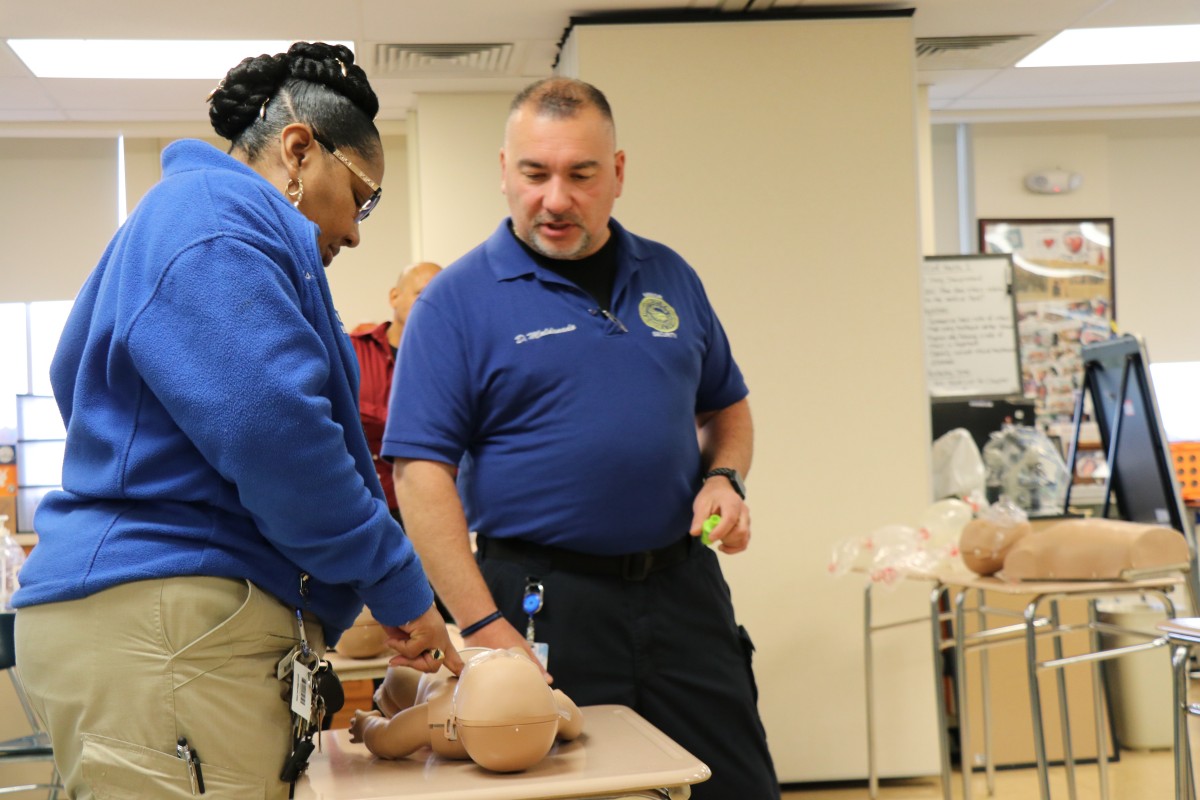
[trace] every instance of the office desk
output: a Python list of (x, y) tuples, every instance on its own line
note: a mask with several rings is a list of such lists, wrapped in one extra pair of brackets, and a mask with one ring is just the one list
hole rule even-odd
[[(1070, 793), (1074, 797), (1074, 768), (1064, 667), (1076, 663), (1090, 663), (1094, 720), (1103, 720), (1103, 684), (1098, 662), (1165, 645), (1167, 639), (1100, 623), (1095, 617), (1094, 599), (1132, 593), (1152, 594), (1162, 599), (1168, 617), (1173, 616), (1173, 604), (1166, 592), (1185, 583), (1181, 574), (1172, 573), (1141, 580), (1086, 581), (1030, 581), (1015, 583), (958, 570), (932, 574), (904, 574), (906, 580), (926, 581), (930, 587), (930, 617), (877, 626), (873, 621), (871, 583), (864, 589), (864, 645), (867, 700), (868, 789), (870, 798), (878, 797), (878, 779), (874, 758), (872, 635), (882, 629), (920, 622), (931, 625), (932, 631), (943, 797), (952, 800), (948, 701), (942, 685), (953, 674), (959, 718), (961, 753), (972, 753), (968, 720), (967, 652), (979, 650), (983, 690), (984, 756), (989, 796), (994, 792), (994, 765), (990, 749), (987, 650), (997, 645), (1022, 644), (1032, 723), (1033, 745), (1038, 772), (1039, 797), (1049, 800), (1048, 761), (1038, 673), (1044, 669), (1056, 672), (1063, 751)], [(1094, 724), (1102, 797), (1107, 797), (1107, 748), (1102, 724)], [(1087, 601), (1088, 618), (1079, 624), (1060, 619), (1058, 603), (1067, 600)], [(1017, 598), (1025, 604), (1021, 612), (987, 606), (983, 595), (990, 593)], [(1142, 643), (1120, 647), (1104, 647), (1099, 633), (1127, 634), (1148, 639)], [(1065, 656), (1061, 637), (1073, 632), (1088, 632), (1083, 652)], [(962, 768), (963, 798), (970, 800), (972, 768), (969, 762)], [(1050, 638), (1054, 657), (1039, 660), (1037, 639)], [(1009, 617), (1013, 624), (993, 626), (987, 617)], [(972, 612), (977, 625), (968, 625), (968, 611)], [(967, 598), (974, 595), (975, 607), (968, 609)], [(947, 653), (954, 666), (944, 662), (941, 654)], [(943, 600), (951, 610), (942, 613)]]
[(313, 755), (307, 772), (296, 785), (296, 800), (446, 800), (532, 800), (624, 796), (663, 797), (651, 790), (666, 789), (674, 800), (690, 797), (690, 785), (709, 779), (710, 769), (631, 709), (616, 705), (583, 706), (585, 722), (583, 735), (570, 743), (558, 743), (544, 760), (525, 772), (509, 774), (489, 773), (470, 761), (446, 760), (433, 755), (427, 747), (404, 759), (390, 760), (376, 758), (361, 744), (350, 743), (348, 731), (340, 730), (325, 734), (322, 753)]
[[(1182, 574), (1174, 572), (1137, 580), (1027, 581), (1012, 583), (995, 578), (969, 575), (939, 576), (953, 607), (953, 643), (960, 723), (967, 709), (966, 652), (980, 649), (982, 682), (987, 683), (986, 648), (1023, 639), (1040, 799), (1050, 800), (1047, 747), (1038, 674), (1045, 669), (1055, 673), (1064, 763), (1069, 796), (1076, 797), (1073, 751), (1065, 667), (1075, 664), (1090, 664), (1095, 743), (1101, 798), (1108, 798), (1108, 743), (1104, 726), (1105, 712), (1104, 681), (1099, 662), (1164, 646), (1166, 639), (1099, 621), (1094, 601), (1121, 595), (1155, 595), (1163, 604), (1166, 619), (1174, 615), (1174, 604), (1168, 592), (1185, 584)], [(1005, 609), (989, 608), (984, 601), (984, 592), (1017, 597), (1027, 602), (1015, 625), (985, 626), (986, 614), (1005, 615)], [(1066, 601), (1086, 601), (1087, 618), (1080, 622), (1069, 622), (1060, 618), (1059, 603)], [(988, 728), (989, 711), (985, 693), (984, 710), (985, 761), (989, 794), (995, 789)], [(976, 633), (967, 632), (966, 599), (972, 592), (978, 598), (975, 611), (980, 624)], [(1074, 631), (1088, 634), (1078, 653), (1064, 655), (1063, 638)], [(1117, 646), (1102, 642), (1101, 633), (1122, 635), (1139, 639), (1139, 643)], [(1053, 657), (1041, 660), (1036, 642), (1041, 636), (1050, 639)], [(961, 752), (971, 752), (969, 725), (960, 725)], [(970, 769), (963, 769), (964, 798), (971, 799)]]

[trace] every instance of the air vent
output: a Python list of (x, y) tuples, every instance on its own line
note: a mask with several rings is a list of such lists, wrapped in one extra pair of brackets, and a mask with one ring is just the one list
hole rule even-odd
[(513, 44), (495, 43), (473, 44), (411, 44), (381, 43), (375, 45), (374, 75), (382, 77), (399, 77), (415, 75), (445, 74), (460, 75), (503, 75), (508, 73), (514, 49)]
[(920, 38), (916, 40), (917, 69), (928, 71), (936, 70), (1003, 69), (1011, 66), (1050, 37), (1031, 34), (954, 36)]

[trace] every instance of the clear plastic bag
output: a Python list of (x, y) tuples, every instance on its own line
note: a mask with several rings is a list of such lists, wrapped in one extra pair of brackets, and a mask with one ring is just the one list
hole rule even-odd
[(959, 536), (963, 528), (973, 517), (973, 506), (957, 499), (944, 499), (936, 502), (926, 509), (915, 527), (896, 524), (883, 526), (863, 536), (850, 537), (835, 544), (827, 571), (836, 578), (853, 571), (862, 573), (874, 584), (890, 588), (906, 575), (931, 575), (956, 566), (959, 555)]
[(1054, 514), (1062, 512), (1070, 480), (1069, 471), (1057, 447), (1045, 434), (1033, 427), (1006, 424), (1000, 431), (992, 433), (982, 452), (985, 474), (987, 502), (996, 503), (1004, 495), (1032, 516)]
[(955, 428), (937, 438), (932, 445), (933, 489), (935, 498), (966, 497), (983, 492), (985, 485), (985, 470), (982, 455), (971, 434), (964, 428)]

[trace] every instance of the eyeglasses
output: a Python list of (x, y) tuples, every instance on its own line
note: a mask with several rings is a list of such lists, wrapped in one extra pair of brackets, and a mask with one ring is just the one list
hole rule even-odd
[(367, 184), (373, 191), (369, 198), (360, 206), (355, 220), (360, 223), (366, 219), (377, 205), (381, 197), (382, 188), (369, 177), (356, 165), (337, 149), (329, 144), (324, 138), (313, 131), (313, 137), (318, 143), (340, 161), (357, 176)]

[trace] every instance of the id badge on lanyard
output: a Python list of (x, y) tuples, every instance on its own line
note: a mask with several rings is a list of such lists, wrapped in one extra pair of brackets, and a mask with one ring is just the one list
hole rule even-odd
[(534, 617), (543, 608), (544, 602), (544, 588), (537, 577), (526, 577), (526, 585), (523, 593), (522, 604), (523, 611), (527, 614), (528, 620), (526, 631), (526, 640), (541, 663), (543, 668), (548, 670), (549, 650), (549, 644), (536, 641)]

